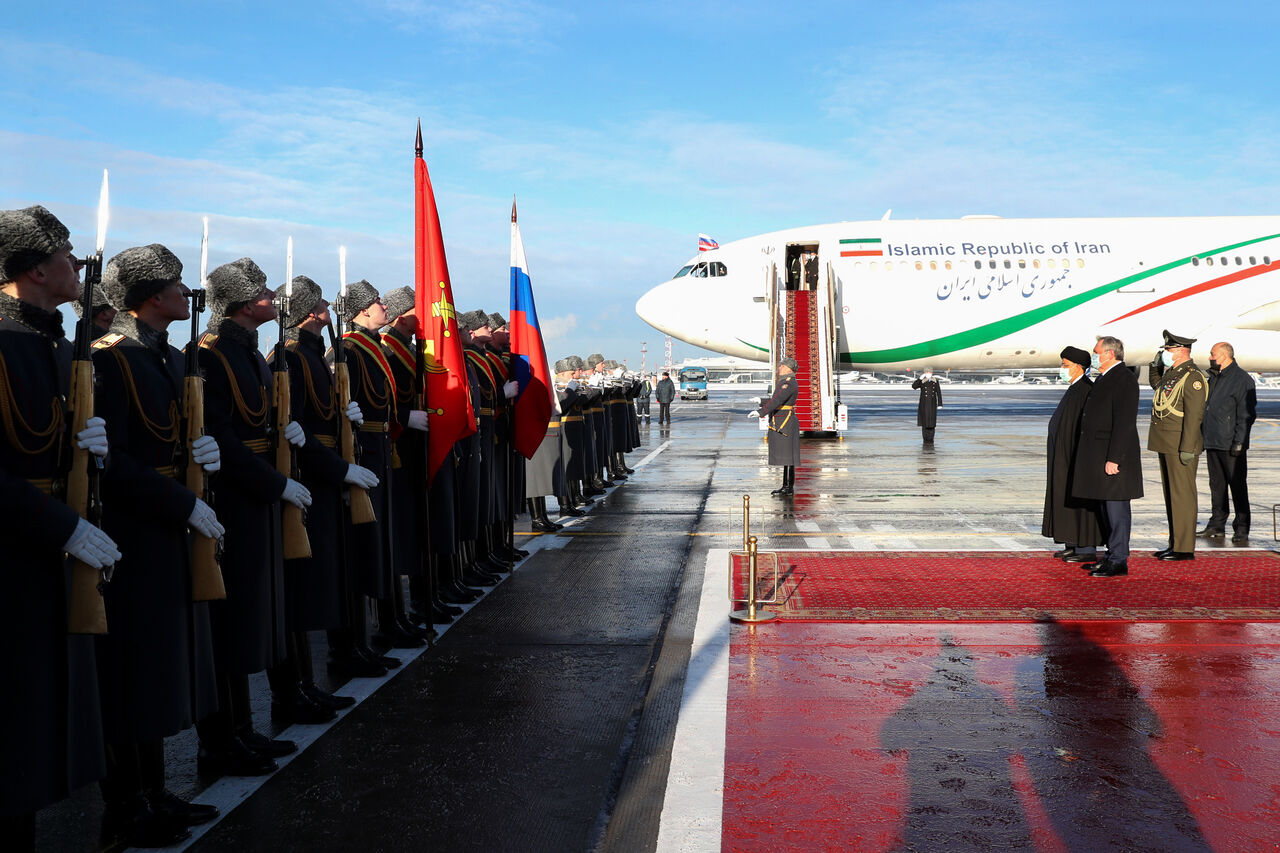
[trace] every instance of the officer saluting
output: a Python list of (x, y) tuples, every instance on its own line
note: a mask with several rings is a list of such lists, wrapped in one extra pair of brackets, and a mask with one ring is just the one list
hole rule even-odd
[(1150, 383), (1154, 390), (1147, 449), (1158, 453), (1170, 535), (1170, 546), (1154, 554), (1159, 559), (1169, 561), (1194, 560), (1197, 499), (1195, 479), (1199, 456), (1203, 448), (1201, 428), (1208, 393), (1206, 378), (1191, 360), (1190, 349), (1196, 339), (1177, 336), (1164, 329), (1164, 345), (1151, 364)]
[(794, 469), (799, 457), (799, 424), (792, 411), (797, 397), (797, 386), (793, 375), (798, 366), (794, 358), (786, 357), (779, 363), (777, 384), (772, 397), (760, 404), (759, 409), (748, 413), (748, 417), (770, 416), (768, 439), (768, 462), (770, 466), (781, 465), (784, 469), (782, 485), (770, 494), (788, 496), (794, 494)]

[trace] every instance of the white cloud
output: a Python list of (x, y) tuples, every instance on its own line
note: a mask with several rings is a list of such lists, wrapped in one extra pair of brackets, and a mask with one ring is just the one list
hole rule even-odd
[(556, 340), (564, 337), (574, 330), (578, 324), (578, 318), (574, 313), (562, 316), (552, 317), (544, 320), (540, 318), (539, 323), (544, 341)]

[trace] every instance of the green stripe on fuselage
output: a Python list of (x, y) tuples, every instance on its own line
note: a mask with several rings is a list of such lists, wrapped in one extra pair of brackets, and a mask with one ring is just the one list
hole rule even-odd
[(1149, 269), (1035, 309), (974, 328), (935, 339), (901, 347), (871, 351), (840, 353), (840, 360), (847, 363), (886, 363), (922, 359), (945, 354), (984, 344), (1020, 331), (1122, 287), (1189, 263), (1195, 258), (1202, 258), (1278, 237), (1280, 234), (1273, 234), (1202, 252)]
[(857, 244), (878, 243), (882, 242), (882, 238), (845, 238), (839, 240), (840, 244)]

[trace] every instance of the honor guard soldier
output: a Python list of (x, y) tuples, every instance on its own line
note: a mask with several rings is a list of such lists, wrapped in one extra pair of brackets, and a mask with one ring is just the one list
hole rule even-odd
[[(427, 492), (427, 440), (428, 413), (422, 409), (422, 392), (414, 343), (417, 321), (414, 290), (407, 286), (388, 291), (383, 300), (388, 326), (381, 336), (382, 345), (395, 380), (397, 421), (405, 425), (393, 442), (391, 552), (392, 564), (397, 581), (395, 585), (395, 616), (401, 620), (401, 630), (424, 641), (435, 636), (434, 629), (419, 625), (418, 621), (434, 624), (433, 596), (426, 578), (429, 562), (426, 536), (421, 535), (425, 527)], [(405, 605), (399, 576), (409, 576), (412, 599), (419, 602), (417, 614), (411, 613)], [(438, 531), (451, 541), (452, 529)], [(441, 515), (452, 521), (451, 508)], [(427, 528), (433, 537), (437, 530)]]
[(561, 517), (581, 517), (584, 513), (578, 508), (595, 502), (583, 494), (584, 460), (585, 456), (584, 417), (582, 410), (585, 400), (581, 384), (577, 378), (576, 357), (571, 356), (556, 362), (556, 385), (561, 414), (562, 455), (564, 463), (564, 492), (558, 495)]
[(794, 471), (799, 458), (799, 424), (792, 411), (797, 397), (797, 385), (793, 375), (798, 363), (788, 356), (779, 363), (776, 386), (772, 396), (760, 404), (758, 409), (748, 413), (748, 417), (757, 418), (767, 415), (770, 419), (768, 438), (768, 465), (773, 466), (783, 466), (783, 484), (770, 493), (775, 496), (789, 496), (794, 494)]
[(581, 385), (580, 392), (583, 396), (582, 412), (584, 417), (583, 442), (583, 495), (589, 498), (604, 495), (606, 485), (600, 475), (601, 462), (598, 458), (597, 425), (597, 409), (603, 410), (602, 392), (598, 385), (589, 384), (595, 372), (581, 357), (575, 355), (568, 358), (574, 367), (576, 379)]
[(353, 653), (390, 669), (400, 666), (399, 659), (378, 653), (369, 648), (365, 612), (365, 596), (376, 600), (379, 625), (374, 641), (394, 647), (413, 648), (421, 646), (421, 639), (402, 630), (395, 616), (394, 584), (396, 577), (391, 557), (390, 540), (392, 522), (390, 475), (392, 463), (392, 438), (403, 428), (396, 419), (396, 389), (391, 367), (382, 348), (379, 331), (386, 322), (386, 311), (375, 288), (365, 280), (348, 285), (342, 320), (350, 325), (343, 339), (350, 375), (351, 399), (358, 404), (365, 417), (358, 434), (361, 464), (377, 476), (380, 484), (368, 490), (376, 518), (373, 522), (349, 526), (347, 564), (351, 569), (350, 610), (352, 622), (350, 641), (331, 642), (331, 650), (340, 658)]
[(1169, 561), (1194, 560), (1197, 507), (1196, 473), (1203, 442), (1201, 430), (1208, 392), (1206, 379), (1191, 359), (1190, 349), (1195, 339), (1175, 335), (1163, 330), (1164, 343), (1151, 365), (1150, 384), (1154, 390), (1147, 449), (1158, 453), (1170, 536), (1168, 547), (1154, 554), (1159, 559)]
[(515, 380), (511, 365), (510, 334), (506, 319), (498, 312), (489, 312), (490, 337), (486, 347), (486, 357), (489, 358), (502, 385), (503, 393), (499, 398), (497, 410), (497, 438), (502, 447), (501, 475), (503, 480), (501, 492), (504, 498), (500, 508), (502, 513), (494, 532), (495, 550), (501, 558), (515, 562), (528, 556), (528, 551), (514, 548), (512, 522), (524, 504), (525, 484), (525, 458), (514, 449), (513, 401), (519, 394), (519, 383)]
[[(343, 491), (350, 486), (368, 490), (378, 486), (378, 478), (371, 470), (343, 459), (338, 444), (339, 418), (344, 418), (357, 430), (364, 416), (355, 400), (340, 411), (332, 372), (324, 357), (323, 331), (331, 324), (330, 307), (317, 283), (303, 274), (294, 277), (284, 327), (292, 418), (303, 428), (304, 442), (297, 450), (298, 479), (313, 497), (305, 518), (312, 556), (284, 560), (285, 622), (288, 632), (286, 657), (268, 672), (273, 696), (272, 717), (282, 723), (322, 723), (334, 718), (336, 711), (354, 705), (354, 699), (324, 691), (315, 684), (309, 631), (340, 629), (347, 624), (343, 532), (347, 514)], [(385, 668), (360, 661), (344, 661), (348, 673), (385, 674)]]
[(273, 435), (272, 376), (258, 348), (258, 328), (278, 316), (265, 274), (250, 258), (243, 258), (213, 269), (208, 279), (209, 331), (199, 339), (198, 360), (205, 379), (205, 417), (207, 433), (215, 438), (221, 451), (221, 468), (210, 480), (220, 521), (226, 530), (221, 564), (227, 599), (210, 602), (218, 683), (219, 710), (196, 725), (200, 736), (199, 771), (211, 775), (265, 775), (278, 768), (274, 759), (297, 750), (293, 742), (270, 739), (254, 730), (249, 700), (248, 676), (274, 666), (285, 654), (285, 636), (281, 500), (303, 509), (311, 503), (310, 492), (300, 483), (277, 471), (271, 460), (273, 439), (299, 445), (306, 440), (302, 428), (292, 420), (281, 435)]
[(488, 314), (481, 310), (472, 310), (458, 318), (464, 345), (464, 355), (480, 395), (472, 400), (479, 424), (468, 482), (477, 490), (474, 501), (477, 511), (475, 528), (463, 531), (465, 560), (462, 579), (469, 586), (494, 586), (507, 566), (491, 556), (491, 532), (497, 518), (499, 497), (497, 493), (498, 479), (495, 470), (498, 454), (495, 413), (498, 399), (502, 393), (500, 382), (482, 348), (490, 335)]
[(78, 318), (76, 327), (78, 332), (81, 326), (86, 322), (91, 322), (90, 340), (95, 341), (110, 330), (117, 311), (107, 300), (100, 284), (92, 285), (93, 303), (90, 320), (86, 321), (80, 300), (73, 301), (72, 306)]
[[(154, 244), (123, 250), (105, 265), (101, 287), (117, 312), (110, 331), (95, 342), (93, 359), (98, 382), (96, 408), (107, 420), (112, 463), (102, 475), (103, 527), (123, 548), (114, 579), (104, 592), (109, 630), (97, 644), (108, 774), (101, 786), (106, 807), (102, 838), (142, 847), (169, 846), (190, 836), (188, 826), (204, 823), (219, 815), (216, 807), (189, 803), (166, 790), (163, 740), (217, 710), (217, 695), (207, 603), (193, 601), (193, 583), (188, 528), (215, 541), (225, 532), (210, 505), (181, 483), (187, 451), (183, 412), (184, 358), (168, 341), (169, 324), (190, 318), (189, 291), (182, 282), (182, 264), (165, 246)], [(216, 441), (208, 435), (195, 438), (192, 453), (207, 474), (218, 471), (221, 459)]]
[[(0, 535), (3, 541), (4, 593), (0, 598), (0, 640), (7, 651), (5, 699), (0, 705), (0, 839), (6, 850), (34, 850), (36, 811), (105, 774), (93, 636), (68, 633), (68, 600), (72, 569), (68, 556), (95, 570), (108, 568), (121, 557), (114, 541), (65, 503), (71, 416), (66, 404), (72, 364), (72, 347), (63, 334), (58, 306), (78, 298), (80, 262), (73, 256), (68, 229), (44, 207), (36, 206), (0, 212), (0, 406), (8, 414), (0, 431)], [(103, 419), (92, 418), (73, 442), (100, 459), (107, 455), (107, 435)]]
[(609, 462), (609, 472), (616, 479), (625, 480), (634, 470), (626, 466), (624, 454), (634, 449), (631, 442), (632, 434), (631, 425), (634, 421), (634, 416), (630, 410), (631, 381), (625, 378), (623, 368), (615, 360), (606, 360), (603, 364), (606, 375), (606, 418), (609, 430), (612, 453)]
[(587, 410), (591, 420), (595, 443), (594, 466), (595, 487), (602, 490), (613, 481), (626, 478), (617, 478), (612, 471), (612, 434), (606, 414), (608, 396), (605, 385), (606, 378), (603, 355), (596, 353), (587, 356), (586, 364), (589, 371), (588, 384), (600, 392), (600, 398)]

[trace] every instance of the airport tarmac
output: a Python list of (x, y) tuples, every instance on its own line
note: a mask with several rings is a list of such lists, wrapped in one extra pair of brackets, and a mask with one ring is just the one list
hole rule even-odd
[[(1061, 820), (1090, 804), (1065, 793), (1072, 777), (1038, 772), (1039, 752), (1011, 760), (1028, 737), (1103, 729), (1109, 746), (1135, 758), (1110, 771), (1124, 783), (1092, 792), (1111, 810), (1125, 799), (1128, 772), (1150, 793), (1131, 814), (1090, 827), (1089, 849), (1269, 849), (1280, 840), (1280, 810), (1273, 790), (1198, 772), (1202, 764), (1241, 777), (1280, 779), (1280, 736), (1264, 724), (1280, 709), (1280, 627), (1272, 622), (1208, 624), (1170, 634), (1159, 626), (1118, 624), (1046, 636), (1044, 625), (865, 624), (730, 627), (725, 555), (741, 543), (743, 495), (751, 495), (752, 529), (762, 548), (867, 551), (1049, 551), (1039, 533), (1044, 484), (1044, 431), (1061, 387), (946, 386), (934, 446), (924, 447), (915, 420), (916, 392), (882, 385), (848, 390), (851, 429), (844, 439), (805, 440), (794, 500), (768, 497), (777, 482), (745, 392), (712, 387), (710, 401), (675, 404), (671, 429), (641, 424), (642, 447), (628, 459), (637, 472), (559, 534), (517, 537), (533, 554), (425, 651), (396, 653), (407, 663), (388, 680), (356, 679), (341, 688), (362, 701), (329, 726), (295, 726), (283, 733), (306, 746), (267, 780), (223, 779), (206, 788), (194, 775), (195, 740), (189, 732), (168, 742), (171, 788), (223, 807), (223, 819), (199, 831), (190, 849), (574, 851), (849, 849), (1082, 849)], [(1280, 501), (1280, 391), (1263, 389), (1250, 457), (1254, 547), (1274, 550), (1271, 505)], [(1018, 714), (993, 720), (993, 708), (1040, 707), (1047, 670), (1070, 670), (1066, 660), (1112, 673), (1100, 689), (1144, 713), (1082, 716), (1070, 702), (1041, 706), (1039, 728)], [(38, 818), (40, 849), (95, 850), (99, 796), (89, 789)], [(1154, 454), (1143, 461), (1147, 498), (1134, 503), (1134, 550), (1165, 546), (1165, 517)], [(947, 762), (969, 754), (969, 769), (934, 779), (909, 757), (915, 748)], [(270, 727), (265, 679), (255, 679), (255, 720)], [(1156, 736), (1150, 708), (1170, 733), (1146, 761), (1147, 740)], [(925, 803), (920, 793), (935, 781), (955, 796)], [(1149, 845), (1154, 827), (1171, 827), (1162, 847)], [(983, 785), (946, 787), (967, 774)], [(1208, 480), (1201, 470), (1202, 520)], [(1236, 714), (1245, 699), (1256, 711)]]

